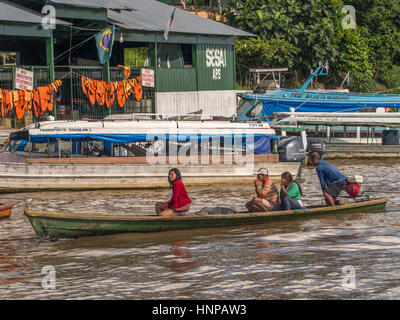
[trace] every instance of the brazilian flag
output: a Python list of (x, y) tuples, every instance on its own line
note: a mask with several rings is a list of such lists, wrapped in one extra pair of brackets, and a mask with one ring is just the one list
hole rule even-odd
[(112, 53), (112, 49), (114, 41), (115, 29), (115, 25), (113, 25), (109, 27), (98, 33), (95, 37), (99, 58), (101, 64), (105, 64), (110, 58)]

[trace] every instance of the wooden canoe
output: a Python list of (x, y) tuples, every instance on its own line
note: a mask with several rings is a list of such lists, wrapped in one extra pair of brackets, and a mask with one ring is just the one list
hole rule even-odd
[(13, 204), (0, 204), (0, 219), (9, 217), (11, 214), (13, 206)]
[(316, 207), (302, 210), (269, 212), (224, 214), (212, 215), (195, 214), (190, 216), (175, 217), (171, 217), (128, 215), (104, 214), (82, 213), (70, 213), (39, 211), (32, 210), (25, 208), (24, 213), (28, 218), (33, 228), (38, 236), (55, 238), (60, 237), (75, 237), (99, 235), (133, 232), (154, 232), (171, 230), (211, 227), (223, 227), (253, 224), (258, 224), (287, 219), (306, 217), (328, 214), (333, 214), (353, 212), (367, 212), (380, 211), (384, 210), (388, 199), (376, 199), (363, 201), (332, 207)]

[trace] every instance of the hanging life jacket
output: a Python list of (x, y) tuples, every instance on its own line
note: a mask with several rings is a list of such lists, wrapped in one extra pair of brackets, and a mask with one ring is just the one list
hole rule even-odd
[(105, 103), (107, 108), (109, 109), (113, 103), (115, 98), (115, 93), (114, 95), (115, 87), (113, 82), (106, 82), (105, 85)]
[(26, 108), (25, 97), (25, 90), (20, 90), (16, 93), (18, 93), (18, 99), (15, 104), (15, 113), (18, 120), (21, 120), (23, 117), (25, 113)]
[(40, 99), (39, 92), (36, 88), (36, 90), (33, 90), (32, 101), (32, 108), (36, 119), (37, 118), (38, 118), (41, 113), (40, 103)]
[(96, 101), (99, 106), (103, 106), (105, 103), (105, 82), (103, 81), (97, 81), (96, 90)]
[(88, 79), (89, 81), (88, 90), (87, 90), (89, 101), (92, 105), (94, 105), (96, 101), (96, 89), (97, 82), (96, 80)]
[(116, 67), (122, 68), (124, 71), (124, 75), (126, 79), (129, 79), (131, 72), (131, 68), (128, 66), (119, 65)]
[(51, 112), (53, 108), (53, 91), (51, 85), (47, 85), (49, 86), (41, 86), (37, 87), (37, 89), (39, 93), (39, 97), (41, 113), (42, 114), (47, 111), (47, 110)]
[(128, 98), (129, 94), (127, 90), (127, 81), (125, 80), (121, 81), (120, 80), (117, 84), (117, 99), (118, 105), (122, 108), (123, 108), (127, 98)]

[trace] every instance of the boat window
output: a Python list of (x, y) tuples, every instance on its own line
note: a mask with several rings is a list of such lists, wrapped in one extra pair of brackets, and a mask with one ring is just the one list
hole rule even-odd
[(17, 147), (21, 144), (22, 140), (15, 140), (17, 141), (12, 141), (14, 142), (10, 143), (10, 148), (9, 152), (14, 152), (19, 148)]
[(262, 103), (263, 102), (259, 102), (250, 110), (249, 111), (246, 115), (250, 118), (257, 118), (260, 114), (261, 113), (263, 108)]
[(105, 141), (85, 141), (81, 143), (81, 154), (86, 156), (90, 156), (99, 157), (104, 155), (107, 153), (105, 149), (104, 142)]
[(253, 101), (251, 100), (244, 99), (242, 103), (240, 105), (237, 111), (237, 114), (238, 116), (244, 113)]

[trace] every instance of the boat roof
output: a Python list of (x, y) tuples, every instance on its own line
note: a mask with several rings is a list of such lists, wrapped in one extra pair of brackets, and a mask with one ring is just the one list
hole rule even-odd
[(362, 112), (316, 112), (278, 112), (273, 115), (275, 119), (271, 122), (271, 126), (276, 128), (280, 127), (295, 126), (304, 124), (315, 125), (321, 125), (334, 126), (341, 125), (358, 126), (381, 127), (400, 128), (400, 112), (385, 112), (381, 113), (377, 112), (376, 113), (370, 112), (366, 113)]
[(198, 137), (202, 139), (226, 136), (242, 136), (246, 135), (263, 136), (267, 136), (274, 139), (279, 139), (275, 134), (275, 130), (270, 128), (269, 124), (261, 121), (255, 122), (210, 121), (188, 121), (166, 120), (102, 120), (98, 121), (80, 120), (73, 121), (63, 120), (57, 121), (45, 121), (30, 125), (13, 133), (14, 138), (37, 140), (42, 138), (45, 143), (47, 138), (54, 139), (88, 139), (105, 140), (113, 142), (128, 142), (147, 141), (148, 137), (158, 137), (168, 139), (172, 139), (172, 137), (178, 137), (178, 139), (190, 137)]

